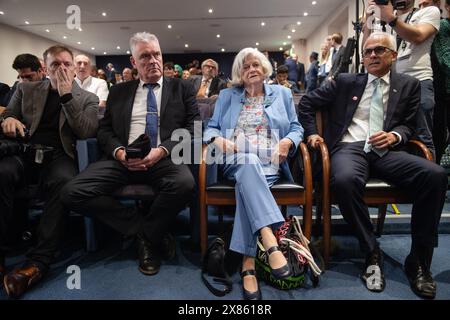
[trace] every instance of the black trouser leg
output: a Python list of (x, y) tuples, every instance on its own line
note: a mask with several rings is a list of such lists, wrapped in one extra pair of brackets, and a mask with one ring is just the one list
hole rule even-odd
[(342, 214), (347, 223), (351, 226), (360, 242), (362, 248), (370, 253), (378, 247), (369, 214), (367, 206), (364, 202), (363, 198), (365, 185), (369, 175), (367, 155), (363, 150), (364, 143), (357, 142), (355, 143), (341, 143), (336, 146), (331, 155), (331, 187)]
[(69, 211), (64, 207), (60, 199), (60, 193), (65, 184), (72, 179), (76, 175), (77, 171), (76, 165), (74, 160), (61, 151), (55, 153), (52, 160), (42, 168), (40, 185), (45, 193), (45, 206), (37, 230), (37, 245), (31, 249), (27, 256), (30, 260), (41, 262), (47, 266), (51, 263), (60, 243), (64, 229), (64, 223)]
[[(159, 162), (152, 168), (148, 172), (151, 178), (151, 184), (158, 193), (152, 204), (149, 214), (145, 216), (143, 225), (141, 231), (144, 235), (145, 239), (155, 246), (158, 246), (165, 233), (170, 229), (170, 224), (174, 222), (176, 216), (186, 205), (191, 200), (195, 184), (195, 182), (191, 172), (186, 165), (175, 165), (168, 157)], [(134, 173), (132, 180), (136, 180), (140, 183), (143, 176), (135, 177), (138, 174)]]
[(85, 170), (63, 188), (61, 195), (63, 203), (74, 211), (80, 214), (93, 216), (114, 229), (125, 235), (134, 235), (139, 231), (143, 218), (136, 208), (129, 208), (125, 206), (118, 200), (110, 195), (119, 188), (129, 183), (129, 178), (130, 172), (116, 160), (106, 160), (93, 163)]
[(8, 237), (11, 226), (12, 228), (14, 196), (18, 187), (24, 184), (25, 169), (23, 163), (20, 158), (13, 156), (15, 157), (6, 157), (0, 160), (0, 257), (7, 249)]
[(414, 200), (411, 216), (411, 226), (412, 242), (421, 246), (428, 247), (436, 247), (438, 243), (438, 227), (442, 210), (444, 205), (447, 186), (447, 176), (445, 170), (435, 163), (420, 157), (412, 155), (402, 151), (391, 151), (382, 158), (373, 162), (372, 166), (374, 175), (394, 184), (411, 193)]

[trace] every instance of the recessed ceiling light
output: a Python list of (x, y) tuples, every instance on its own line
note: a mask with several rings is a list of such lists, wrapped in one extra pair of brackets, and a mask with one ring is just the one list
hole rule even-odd
[(261, 26), (265, 26), (265, 22), (261, 22)]
[(130, 54), (130, 51), (128, 50), (125, 52), (128, 54)]
[(301, 22), (299, 21), (297, 21), (297, 25), (301, 25)]
[(283, 46), (285, 46), (287, 43), (288, 42), (283, 42)]
[(213, 9), (210, 8), (208, 11), (210, 14), (213, 13)]
[(76, 43), (79, 45), (81, 45), (81, 42), (79, 41)]
[(312, 5), (316, 5), (317, 3), (317, 1), (312, 1)]
[(291, 32), (294, 33), (297, 31), (294, 29), (292, 29)]
[(44, 30), (48, 33), (51, 31), (48, 29)]
[(0, 15), (4, 15), (4, 12), (2, 11), (0, 11)]
[(83, 31), (81, 27), (79, 29), (78, 27), (78, 31), (82, 32)]
[(169, 24), (168, 27), (168, 29), (171, 29), (172, 27), (173, 26)]
[(217, 34), (216, 37), (219, 38), (222, 36), (219, 34)]
[(259, 42), (256, 42), (255, 45), (258, 46), (259, 46)]
[(283, 48), (281, 47), (278, 49), (281, 51), (283, 51)]
[(121, 49), (120, 46), (115, 47), (119, 50)]
[(222, 48), (221, 51), (224, 52), (225, 52), (225, 48)]
[(289, 39), (291, 39), (291, 36), (289, 35), (286, 37)]
[(25, 21), (25, 24), (29, 25), (31, 23), (29, 21)]
[(91, 50), (95, 50), (95, 47), (91, 47)]
[(303, 16), (304, 14), (304, 16), (308, 16), (308, 12), (304, 12)]
[(102, 53), (105, 55), (108, 53), (106, 51)]
[(104, 11), (102, 14), (103, 17), (106, 17), (107, 15), (106, 11), (105, 13)]
[(67, 39), (67, 36), (63, 36), (63, 39)]
[(190, 46), (187, 44), (183, 45), (187, 48)]

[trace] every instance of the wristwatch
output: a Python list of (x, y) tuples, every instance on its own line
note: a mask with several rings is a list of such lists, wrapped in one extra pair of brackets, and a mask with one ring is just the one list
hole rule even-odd
[(392, 21), (388, 23), (389, 26), (393, 28), (395, 27), (398, 19), (398, 17), (395, 17)]

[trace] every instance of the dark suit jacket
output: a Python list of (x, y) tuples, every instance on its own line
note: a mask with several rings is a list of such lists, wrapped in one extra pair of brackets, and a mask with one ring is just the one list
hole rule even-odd
[(314, 61), (310, 66), (306, 75), (306, 88), (307, 92), (314, 90), (317, 86), (318, 79), (319, 63), (318, 61)]
[[(348, 71), (348, 66), (345, 64), (344, 66), (344, 56), (345, 46), (341, 46), (337, 53), (336, 52), (335, 60), (332, 65), (332, 67), (329, 73), (329, 76), (334, 77), (341, 73), (347, 73)], [(331, 53), (333, 51), (330, 51), (330, 55)], [(333, 50), (333, 49), (334, 48), (330, 49)]]
[[(161, 145), (171, 152), (177, 141), (171, 141), (171, 136), (173, 131), (180, 128), (185, 128), (190, 132), (192, 137), (194, 137), (194, 121), (200, 121), (194, 89), (189, 81), (185, 81), (177, 78), (168, 79), (164, 78), (163, 82), (160, 112), (160, 133)], [(124, 146), (128, 146), (128, 141), (131, 124), (132, 109), (136, 92), (139, 84), (139, 80), (133, 80), (114, 85), (110, 90), (106, 104), (105, 116), (100, 122), (97, 138), (100, 146), (105, 154), (111, 158), (114, 150), (119, 147)]]
[[(323, 137), (330, 151), (332, 151), (337, 142), (341, 141), (342, 138), (350, 124), (364, 92), (368, 79), (368, 74), (340, 74), (335, 81), (328, 81), (327, 84), (302, 97), (299, 103), (299, 120), (305, 130), (305, 137), (318, 133), (316, 128), (315, 115), (316, 110), (323, 109), (324, 115), (327, 121), (323, 129)], [(420, 85), (418, 80), (405, 74), (399, 74), (391, 72), (389, 97), (384, 125), (384, 132), (394, 131), (400, 134), (402, 138), (400, 146), (406, 144), (414, 132), (415, 126), (415, 116), (420, 103)]]
[[(208, 97), (219, 94), (220, 90), (227, 88), (227, 86), (226, 82), (222, 79), (218, 77), (214, 77), (211, 82), (209, 89)], [(192, 76), (188, 78), (192, 81), (194, 87), (195, 93), (197, 93), (201, 85), (202, 76)]]
[[(74, 143), (77, 138), (82, 139), (90, 138), (95, 136), (98, 126), (98, 117), (97, 119), (99, 99), (96, 95), (80, 88), (74, 80), (73, 82), (72, 92), (73, 98), (66, 103), (62, 104), (62, 108), (59, 117), (59, 130), (62, 144), (65, 151), (70, 157), (74, 158)], [(2, 115), (4, 118), (13, 117), (22, 122), (30, 131), (31, 137), (38, 127), (43, 113), (50, 87), (50, 81), (38, 81), (36, 82), (26, 82), (18, 84), (17, 89), (12, 97), (7, 109)]]
[(305, 67), (303, 63), (299, 62), (297, 62), (297, 70), (298, 72), (297, 81), (300, 81), (304, 87), (305, 83)]

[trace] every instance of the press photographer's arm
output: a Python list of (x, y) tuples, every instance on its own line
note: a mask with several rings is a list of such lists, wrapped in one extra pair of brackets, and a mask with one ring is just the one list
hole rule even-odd
[[(437, 32), (436, 28), (432, 25), (428, 23), (420, 23), (412, 25), (399, 18), (401, 16), (414, 10), (414, 0), (405, 0), (405, 8), (395, 10), (391, 0), (387, 5), (378, 5), (375, 0), (369, 0), (366, 12), (367, 17), (374, 15), (378, 18), (390, 25), (401, 39), (416, 45), (421, 44)], [(363, 43), (367, 38), (371, 31), (365, 23), (364, 30)], [(394, 1), (396, 4), (398, 1)]]

